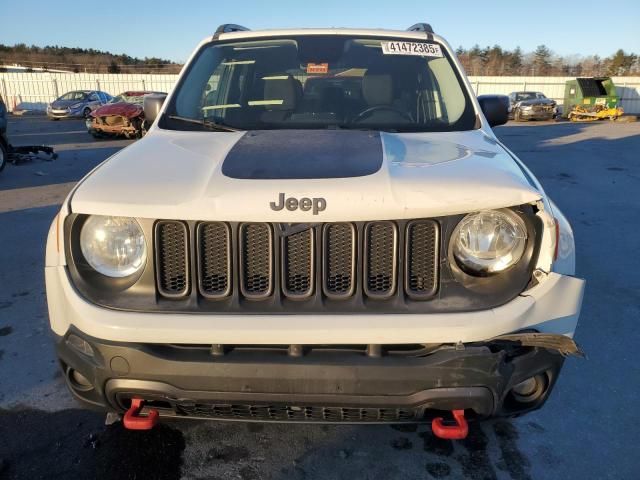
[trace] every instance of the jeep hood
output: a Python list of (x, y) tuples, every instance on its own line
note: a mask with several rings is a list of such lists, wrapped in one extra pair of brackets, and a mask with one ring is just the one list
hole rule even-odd
[[(186, 132), (161, 130), (156, 127), (143, 139), (117, 153), (84, 179), (72, 195), (71, 210), (80, 213), (168, 219), (289, 222), (340, 221), (434, 217), (523, 204), (538, 200), (543, 195), (527, 179), (518, 165), (494, 139), (482, 131), (437, 133), (386, 133), (343, 130), (277, 130), (250, 132)], [(280, 193), (296, 198), (324, 198), (327, 208), (320, 212), (282, 209), (273, 211), (269, 203), (277, 202)]]

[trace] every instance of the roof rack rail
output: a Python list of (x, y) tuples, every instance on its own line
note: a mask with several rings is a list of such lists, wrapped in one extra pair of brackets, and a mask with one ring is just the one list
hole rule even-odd
[(424, 32), (433, 34), (434, 32), (430, 24), (426, 23), (417, 23), (406, 29), (409, 31), (413, 31)]
[(242, 31), (249, 31), (250, 29), (240, 25), (234, 24), (221, 24), (217, 29), (215, 33), (218, 34), (235, 32)]

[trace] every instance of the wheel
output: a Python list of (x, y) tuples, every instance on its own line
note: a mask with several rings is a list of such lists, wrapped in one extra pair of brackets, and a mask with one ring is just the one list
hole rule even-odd
[(4, 143), (0, 142), (0, 171), (2, 171), (7, 163), (8, 153), (7, 149)]
[(86, 107), (83, 111), (83, 118), (87, 119), (90, 116), (91, 110), (89, 107)]

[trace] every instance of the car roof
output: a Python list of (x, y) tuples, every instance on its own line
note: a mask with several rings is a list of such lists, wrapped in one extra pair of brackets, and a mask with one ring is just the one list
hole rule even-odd
[(420, 30), (398, 30), (376, 29), (348, 28), (289, 28), (287, 29), (243, 30), (221, 33), (205, 39), (207, 42), (214, 39), (225, 40), (261, 38), (269, 37), (290, 36), (334, 35), (352, 35), (365, 36), (388, 37), (397, 37), (410, 39), (423, 40), (428, 39), (444, 43), (444, 39), (433, 33)]

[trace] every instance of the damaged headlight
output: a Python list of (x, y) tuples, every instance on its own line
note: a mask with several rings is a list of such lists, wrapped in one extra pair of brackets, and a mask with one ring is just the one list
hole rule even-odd
[(515, 213), (507, 209), (482, 211), (468, 215), (462, 219), (454, 231), (451, 240), (451, 247), (453, 256), (460, 269), (471, 275), (484, 276), (498, 273), (506, 270), (520, 261), (525, 251), (527, 239), (527, 229), (523, 220)]
[(103, 275), (115, 278), (121, 278), (129, 276), (141, 270), (146, 263), (147, 251), (144, 234), (141, 228), (135, 220), (127, 217), (95, 216), (90, 216), (83, 225), (80, 236), (80, 245), (83, 256), (91, 267)]

